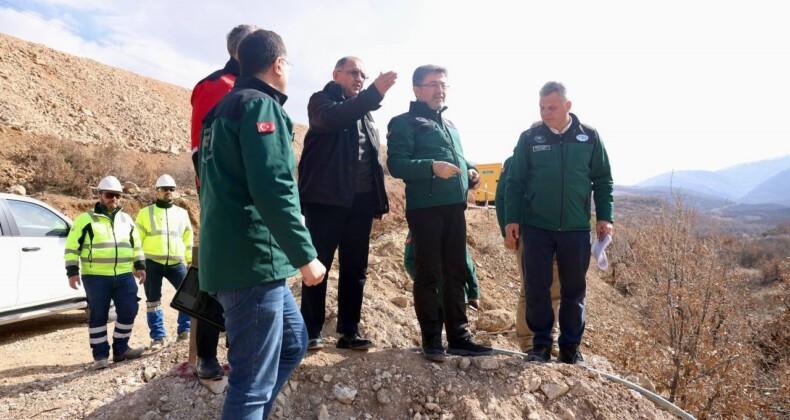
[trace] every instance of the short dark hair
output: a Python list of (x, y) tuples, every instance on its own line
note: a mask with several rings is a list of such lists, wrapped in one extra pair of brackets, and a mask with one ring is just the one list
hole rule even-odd
[(346, 56), (340, 59), (339, 59), (335, 66), (335, 69), (342, 69), (345, 64), (349, 61), (353, 60), (361, 62), (362, 61), (358, 58), (354, 56)]
[(242, 24), (233, 28), (227, 35), (227, 48), (228, 52), (232, 57), (237, 55), (239, 46), (242, 40), (248, 35), (258, 29), (257, 27), (253, 25)]
[(245, 76), (257, 74), (270, 68), (278, 57), (286, 56), (287, 52), (282, 39), (276, 32), (259, 29), (246, 36), (242, 41), (239, 47), (239, 54), (240, 74)]
[(424, 65), (416, 68), (413, 74), (412, 82), (414, 86), (419, 86), (427, 75), (431, 73), (440, 73), (447, 77), (448, 74), (447, 69), (441, 66), (429, 64), (430, 65)]
[(554, 81), (549, 81), (542, 87), (539, 93), (541, 98), (548, 96), (553, 93), (557, 93), (563, 102), (567, 100), (567, 92), (566, 88), (562, 83)]

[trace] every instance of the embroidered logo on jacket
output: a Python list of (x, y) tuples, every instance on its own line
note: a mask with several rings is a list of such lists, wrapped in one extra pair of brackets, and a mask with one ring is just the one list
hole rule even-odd
[(589, 136), (585, 134), (578, 134), (576, 137), (577, 140), (583, 142), (585, 142), (589, 140)]

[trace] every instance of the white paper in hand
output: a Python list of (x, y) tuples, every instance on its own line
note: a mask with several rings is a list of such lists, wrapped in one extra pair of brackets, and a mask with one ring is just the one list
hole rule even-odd
[(605, 250), (612, 241), (611, 235), (606, 235), (603, 241), (599, 241), (596, 234), (592, 248), (592, 254), (596, 261), (598, 266), (602, 270), (608, 269), (608, 259)]

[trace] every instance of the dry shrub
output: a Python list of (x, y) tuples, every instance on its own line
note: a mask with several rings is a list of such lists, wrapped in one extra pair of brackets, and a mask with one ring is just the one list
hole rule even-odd
[(619, 282), (627, 284), (631, 299), (645, 317), (645, 332), (628, 331), (621, 341), (620, 362), (628, 369), (644, 373), (657, 384), (657, 389), (671, 401), (700, 418), (724, 416), (743, 416), (755, 412), (761, 397), (756, 390), (745, 386), (755, 380), (753, 374), (759, 355), (750, 344), (750, 330), (746, 324), (752, 307), (748, 294), (739, 290), (730, 265), (722, 259), (721, 242), (715, 238), (705, 238), (694, 235), (696, 219), (694, 211), (684, 208), (681, 197), (676, 197), (674, 206), (662, 208), (654, 223), (630, 229), (630, 254), (614, 253), (616, 263), (620, 263)]
[(121, 149), (116, 147), (87, 145), (72, 142), (52, 141), (47, 148), (29, 149), (13, 157), (17, 164), (29, 166), (36, 168), (31, 179), (27, 183), (33, 192), (56, 192), (77, 197), (88, 198), (93, 194), (92, 188), (105, 176), (114, 175), (122, 182), (133, 182), (145, 191), (152, 190), (156, 180), (163, 173), (168, 173), (175, 178), (178, 185), (187, 188), (194, 188), (194, 174), (193, 167), (189, 153), (178, 156), (149, 154)]

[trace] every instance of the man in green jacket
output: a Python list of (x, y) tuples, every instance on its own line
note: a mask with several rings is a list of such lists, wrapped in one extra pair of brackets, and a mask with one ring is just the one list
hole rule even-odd
[(559, 353), (558, 361), (573, 364), (580, 363), (584, 360), (579, 349), (585, 325), (584, 303), (586, 292), (586, 275), (591, 253), (590, 234), (591, 194), (595, 202), (597, 222), (595, 232), (601, 239), (611, 233), (613, 217), (613, 182), (607, 154), (597, 130), (580, 122), (577, 116), (570, 113), (571, 103), (567, 98), (565, 86), (557, 82), (547, 82), (540, 91), (540, 111), (543, 124), (523, 132), (514, 151), (512, 164), (508, 171), (505, 204), (505, 239), (507, 247), (515, 250), (517, 241), (522, 238), (522, 256), (525, 286), (527, 324), (535, 334), (529, 360), (541, 362), (549, 361), (551, 357), (551, 332), (554, 316), (551, 305), (550, 290), (552, 279), (552, 262), (556, 255), (561, 289)]
[(285, 93), (290, 67), (281, 37), (272, 31), (258, 30), (244, 38), (239, 48), (240, 75), (233, 88), (204, 118), (199, 151), (199, 164), (201, 219), (199, 264), (201, 289), (213, 294), (222, 305), (229, 342), (228, 359), (231, 368), (222, 419), (267, 418), (282, 386), (305, 354), (308, 337), (304, 322), (286, 280), (300, 272), (305, 284), (311, 286), (321, 282), (326, 270), (318, 260), (307, 230), (301, 220), (299, 199), (294, 175), (295, 161), (292, 150), (293, 124), (282, 107), (287, 98)]
[[(417, 317), (421, 327), (423, 356), (428, 360), (442, 362), (446, 357), (441, 338), (442, 325), (446, 329), (448, 345), (447, 353), (456, 355), (475, 356), (491, 354), (491, 348), (474, 343), (468, 330), (464, 299), (464, 285), (466, 281), (466, 265), (465, 261), (466, 229), (465, 214), (467, 195), (470, 182), (474, 187), (479, 181), (479, 173), (464, 157), (459, 135), (453, 124), (442, 116), (448, 86), (446, 68), (434, 65), (423, 65), (415, 70), (412, 80), (416, 101), (411, 102), (409, 111), (393, 118), (388, 125), (388, 167), (393, 177), (403, 179), (406, 185), (406, 218), (413, 237), (415, 249), (416, 275), (413, 292)], [(443, 321), (439, 319), (436, 283), (442, 283)]]

